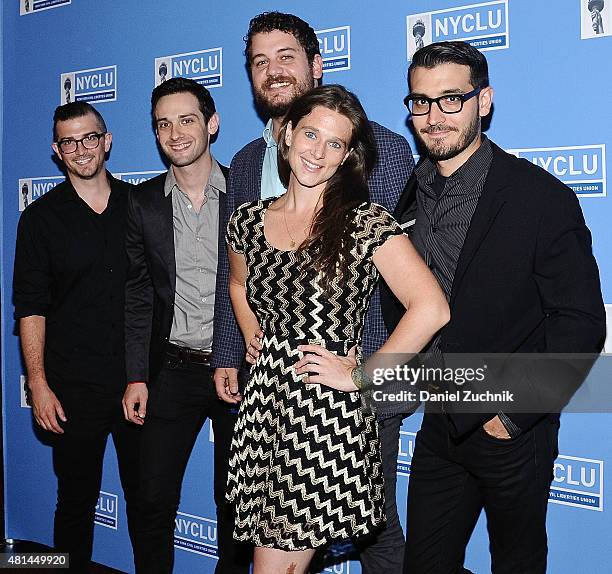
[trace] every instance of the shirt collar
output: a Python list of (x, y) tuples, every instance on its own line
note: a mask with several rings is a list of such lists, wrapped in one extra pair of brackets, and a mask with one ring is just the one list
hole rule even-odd
[(492, 148), (490, 141), (485, 134), (481, 134), (481, 144), (477, 150), (470, 157), (455, 173), (450, 176), (452, 178), (456, 176), (461, 179), (466, 189), (473, 189), (483, 175), (487, 173), (489, 169), (493, 155)]
[[(467, 161), (452, 174), (447, 178), (452, 182), (461, 181), (461, 187), (468, 192), (472, 190), (476, 184), (482, 177), (484, 172), (488, 172), (492, 160), (493, 154), (491, 143), (485, 134), (481, 134), (481, 144), (475, 152), (469, 157)], [(430, 187), (437, 173), (436, 164), (427, 157), (415, 170), (415, 175), (417, 179), (422, 186)]]
[[(59, 189), (62, 201), (79, 201), (81, 200), (69, 177), (66, 177), (64, 187)], [(120, 193), (118, 186), (117, 181), (107, 169), (106, 171), (106, 175), (111, 191), (108, 202), (110, 204), (114, 204), (117, 200)]]
[[(218, 197), (218, 192), (226, 193), (226, 181), (222, 171), (218, 163), (214, 157), (211, 157), (212, 161), (211, 171), (209, 177), (206, 187), (214, 190), (213, 197)], [(180, 190), (174, 174), (172, 165), (167, 172), (164, 187), (164, 194), (167, 198), (175, 187)]]
[(273, 147), (277, 147), (277, 143), (273, 137), (273, 121), (271, 117), (267, 123), (263, 131), (263, 135), (262, 136), (265, 142), (266, 142), (267, 148)]
[(226, 180), (224, 175), (217, 161), (212, 157), (212, 167), (208, 182), (208, 186), (215, 189), (218, 192), (226, 193)]

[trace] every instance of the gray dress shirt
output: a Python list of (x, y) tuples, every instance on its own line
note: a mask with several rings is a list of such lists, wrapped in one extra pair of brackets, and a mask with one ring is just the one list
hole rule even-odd
[(211, 350), (212, 344), (216, 276), (218, 257), (219, 207), (219, 193), (226, 193), (226, 182), (218, 164), (213, 158), (210, 176), (203, 193), (207, 197), (199, 212), (195, 211), (187, 195), (178, 187), (172, 167), (168, 170), (164, 188), (165, 196), (172, 194), (175, 259), (176, 265), (176, 279), (173, 322), (169, 339), (171, 343), (199, 350)]

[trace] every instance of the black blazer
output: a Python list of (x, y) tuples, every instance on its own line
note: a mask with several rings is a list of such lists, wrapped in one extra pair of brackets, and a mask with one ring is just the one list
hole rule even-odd
[[(126, 307), (125, 324), (127, 381), (153, 382), (161, 368), (166, 344), (169, 338), (172, 324), (176, 277), (172, 200), (172, 195), (164, 196), (165, 173), (134, 187), (128, 201), (126, 244), (129, 263), (128, 277), (126, 284)], [(219, 193), (219, 221), (225, 221), (226, 194)], [(225, 249), (224, 230), (219, 225), (219, 252)], [(221, 170), (227, 181), (228, 169), (220, 165)]]
[[(450, 300), (451, 319), (441, 332), (441, 351), (448, 353), (599, 353), (605, 336), (605, 316), (597, 266), (591, 250), (591, 237), (574, 192), (544, 170), (523, 159), (518, 159), (493, 144), (493, 160), (457, 264)], [(416, 178), (413, 174), (394, 214), (400, 222), (415, 216)], [(404, 311), (387, 288), (383, 292), (383, 314), (389, 330), (393, 329)], [(473, 430), (491, 416), (462, 414), (451, 417), (458, 436)], [(542, 415), (512, 413), (509, 418), (523, 430), (531, 427)], [(569, 384), (581, 384), (574, 379)]]

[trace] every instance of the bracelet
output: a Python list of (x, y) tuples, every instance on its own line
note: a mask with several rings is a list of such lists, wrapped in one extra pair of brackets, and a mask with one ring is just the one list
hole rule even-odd
[(367, 374), (363, 365), (358, 365), (351, 370), (351, 377), (352, 381), (359, 391), (365, 390), (373, 385), (373, 382)]

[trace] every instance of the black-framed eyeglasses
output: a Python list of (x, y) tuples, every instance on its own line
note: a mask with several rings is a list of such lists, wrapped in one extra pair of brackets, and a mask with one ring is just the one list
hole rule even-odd
[(404, 99), (404, 103), (412, 116), (421, 116), (429, 114), (432, 104), (436, 102), (441, 112), (448, 114), (452, 114), (461, 112), (466, 101), (477, 95), (481, 92), (482, 88), (479, 87), (465, 94), (448, 94), (435, 98), (428, 98), (424, 96), (409, 95)]
[(103, 132), (99, 133), (91, 133), (79, 139), (70, 138), (66, 138), (56, 142), (60, 150), (64, 153), (74, 153), (77, 149), (79, 143), (81, 143), (85, 149), (94, 149), (98, 147), (101, 138), (105, 136), (107, 132)]

